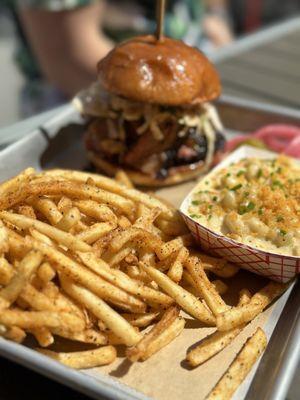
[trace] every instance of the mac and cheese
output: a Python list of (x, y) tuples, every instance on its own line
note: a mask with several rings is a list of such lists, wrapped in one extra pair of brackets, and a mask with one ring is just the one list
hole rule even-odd
[(247, 158), (218, 171), (200, 183), (195, 192), (188, 210), (189, 216), (208, 228), (240, 242), (262, 250), (288, 255), (300, 256), (300, 168), (290, 159), (282, 155), (277, 158), (268, 160), (255, 158)]

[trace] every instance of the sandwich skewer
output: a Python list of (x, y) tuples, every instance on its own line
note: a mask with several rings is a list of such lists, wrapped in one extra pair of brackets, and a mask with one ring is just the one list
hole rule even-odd
[(157, 0), (157, 4), (156, 17), (157, 21), (156, 32), (156, 37), (159, 42), (162, 39), (163, 35), (164, 16), (165, 12), (165, 0)]

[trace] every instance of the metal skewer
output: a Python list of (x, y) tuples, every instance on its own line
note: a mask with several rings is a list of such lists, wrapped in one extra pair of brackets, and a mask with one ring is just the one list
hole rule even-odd
[(163, 35), (164, 16), (165, 12), (165, 0), (157, 0), (156, 7), (156, 19), (157, 23), (156, 30), (156, 37), (158, 41), (162, 39)]

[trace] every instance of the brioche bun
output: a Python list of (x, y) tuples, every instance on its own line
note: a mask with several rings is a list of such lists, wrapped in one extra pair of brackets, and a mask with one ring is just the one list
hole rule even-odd
[(174, 106), (197, 104), (213, 100), (220, 95), (221, 87), (218, 74), (214, 67), (202, 52), (185, 44), (181, 41), (164, 37), (159, 41), (152, 35), (139, 36), (118, 45), (112, 50), (98, 64), (98, 80), (108, 92), (136, 101), (155, 104)]

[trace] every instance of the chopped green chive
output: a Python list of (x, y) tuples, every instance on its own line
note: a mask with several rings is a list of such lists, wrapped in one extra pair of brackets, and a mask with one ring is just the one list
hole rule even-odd
[(196, 200), (195, 200), (191, 202), (191, 204), (196, 206), (200, 204), (200, 201)]
[(189, 216), (192, 218), (199, 218), (199, 215), (195, 214), (190, 214)]
[(284, 219), (282, 216), (278, 216), (277, 218), (277, 222), (281, 222), (285, 220)]
[(212, 217), (211, 213), (208, 217), (208, 219), (209, 221)]
[(281, 189), (283, 188), (283, 184), (278, 180), (276, 180), (272, 182), (272, 187), (273, 189), (277, 187), (281, 188)]
[(245, 170), (239, 170), (237, 174), (237, 177), (239, 177), (245, 173)]
[(264, 214), (263, 213), (263, 212), (262, 208), (259, 208), (258, 213), (260, 215)]
[(212, 209), (213, 205), (209, 205), (208, 208), (211, 209)]
[(217, 196), (214, 196), (212, 200), (215, 202), (218, 200)]
[(230, 188), (230, 190), (235, 191), (241, 188), (242, 186), (242, 184), (238, 184), (234, 186), (235, 187)]
[(247, 206), (247, 211), (250, 211), (254, 209), (255, 208), (255, 204), (254, 203), (250, 201)]
[(247, 206), (242, 205), (242, 206), (239, 207), (238, 213), (241, 215), (242, 215), (253, 210), (255, 208), (255, 204), (254, 203), (250, 201), (247, 205)]
[(257, 174), (257, 178), (260, 178), (261, 177), (263, 173), (261, 168), (260, 168)]
[(288, 233), (284, 230), (280, 229), (280, 235), (282, 236), (284, 236)]

